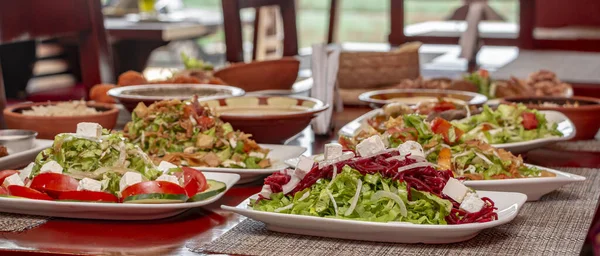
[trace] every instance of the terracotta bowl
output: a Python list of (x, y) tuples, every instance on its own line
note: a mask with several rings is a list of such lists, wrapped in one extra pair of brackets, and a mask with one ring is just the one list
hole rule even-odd
[(201, 99), (212, 99), (227, 96), (241, 96), (245, 94), (245, 91), (237, 87), (221, 85), (197, 84), (161, 84), (159, 85), (137, 85), (114, 88), (108, 91), (108, 94), (118, 101), (129, 111), (133, 111), (139, 102), (144, 102), (147, 106), (155, 102), (173, 99), (186, 100), (192, 98), (195, 94)]
[[(574, 96), (570, 97), (515, 97), (505, 98), (501, 101), (504, 103), (524, 103), (527, 107), (540, 110), (553, 110), (561, 112), (567, 116), (574, 124), (576, 128), (576, 136), (571, 140), (579, 140), (594, 139), (595, 136), (600, 128), (600, 99), (588, 97)], [(576, 102), (580, 105), (578, 107), (548, 106), (543, 106), (539, 104), (544, 102), (548, 102), (562, 105), (568, 103), (572, 103)]]
[(413, 105), (417, 103), (416, 97), (426, 97), (434, 100), (440, 97), (451, 100), (455, 100), (461, 103), (465, 103), (469, 105), (481, 105), (487, 101), (487, 97), (481, 94), (472, 92), (451, 90), (429, 89), (389, 89), (385, 90), (379, 90), (367, 92), (360, 95), (359, 99), (370, 104), (374, 108), (379, 108), (389, 103), (396, 102), (404, 102), (408, 105)]
[(314, 117), (319, 113), (327, 109), (329, 105), (325, 104), (321, 101), (316, 99), (305, 97), (277, 96), (246, 96), (242, 97), (233, 97), (199, 101), (213, 107), (223, 121), (231, 123), (234, 129), (238, 129), (246, 133), (251, 134), (253, 139), (260, 143), (282, 143), (291, 138), (306, 128)]
[(39, 106), (55, 104), (58, 102), (45, 102), (41, 103), (27, 103), (14, 105), (7, 108), (3, 112), (8, 129), (19, 129), (36, 131), (38, 134), (37, 138), (46, 139), (53, 139), (57, 134), (64, 133), (74, 133), (79, 122), (92, 122), (97, 123), (108, 129), (112, 129), (115, 127), (119, 111), (114, 105), (110, 104), (88, 102), (86, 106), (96, 108), (100, 113), (92, 115), (76, 116), (55, 116), (51, 117), (45, 116), (26, 116), (21, 113), (25, 110), (31, 110), (31, 106)]
[(292, 57), (286, 57), (284, 58), (275, 60), (259, 61), (245, 63), (233, 64), (217, 71), (213, 75), (223, 80), (226, 84), (239, 87), (248, 92), (264, 90), (290, 90), (297, 78), (299, 69), (300, 62)]

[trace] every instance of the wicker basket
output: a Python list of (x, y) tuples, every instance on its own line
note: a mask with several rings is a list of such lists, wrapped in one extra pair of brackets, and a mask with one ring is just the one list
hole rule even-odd
[(341, 52), (339, 59), (338, 84), (340, 88), (349, 89), (357, 89), (376, 88), (386, 86), (399, 82), (404, 79), (415, 79), (420, 76), (418, 47), (416, 50), (406, 51), (376, 52)]

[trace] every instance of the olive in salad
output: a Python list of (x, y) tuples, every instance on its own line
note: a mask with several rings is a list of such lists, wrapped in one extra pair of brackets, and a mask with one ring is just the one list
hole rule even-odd
[(0, 172), (0, 195), (41, 200), (74, 201), (116, 203), (142, 203), (146, 204), (177, 203), (205, 200), (226, 190), (226, 185), (220, 181), (207, 180), (201, 172), (187, 167), (179, 167), (171, 163), (161, 162), (157, 167), (139, 147), (128, 142), (118, 133), (110, 133), (95, 123), (79, 123), (75, 134), (67, 133), (57, 135), (52, 146), (39, 153), (34, 162), (21, 170), (5, 170)]
[(123, 134), (130, 141), (149, 154), (155, 163), (165, 161), (185, 166), (226, 167), (230, 168), (261, 169), (271, 166), (271, 162), (267, 157), (269, 150), (261, 147), (253, 140), (249, 134), (234, 130), (230, 124), (224, 122), (217, 117), (208, 106), (199, 104), (196, 97), (190, 101), (169, 100), (157, 102), (147, 106), (143, 103), (139, 103), (132, 113), (132, 121), (126, 124)]

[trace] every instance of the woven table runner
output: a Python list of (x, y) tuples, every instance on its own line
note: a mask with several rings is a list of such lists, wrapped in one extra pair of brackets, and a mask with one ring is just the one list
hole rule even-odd
[(588, 177), (586, 181), (565, 186), (543, 197), (540, 201), (526, 203), (515, 219), (510, 223), (491, 229), (485, 230), (471, 240), (459, 243), (440, 245), (381, 243), (297, 235), (268, 231), (263, 223), (248, 218), (209, 244), (189, 244), (191, 251), (203, 253), (218, 253), (248, 255), (378, 255), (519, 255), (579, 255), (594, 215), (600, 193), (600, 169), (578, 168), (558, 168), (564, 171)]
[(38, 226), (45, 223), (50, 217), (29, 215), (6, 213), (0, 213), (0, 232), (21, 232)]
[(572, 151), (595, 152), (600, 152), (600, 140), (584, 140), (582, 141), (572, 141), (560, 142), (547, 146), (546, 148), (557, 150), (566, 151)]

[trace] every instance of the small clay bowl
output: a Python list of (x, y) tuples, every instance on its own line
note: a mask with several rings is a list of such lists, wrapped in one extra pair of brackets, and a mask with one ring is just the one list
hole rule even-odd
[(252, 138), (260, 143), (270, 143), (277, 144), (282, 143), (299, 133), (308, 126), (313, 118), (319, 113), (327, 109), (329, 105), (325, 104), (321, 101), (313, 98), (292, 96), (265, 96), (253, 96), (233, 97), (200, 101), (201, 104), (206, 104), (213, 108), (224, 122), (229, 122), (234, 129), (238, 129), (248, 134), (252, 134)]
[(237, 63), (223, 68), (215, 72), (212, 76), (219, 78), (229, 85), (239, 87), (248, 92), (264, 90), (291, 90), (298, 76), (300, 62), (296, 59), (292, 57), (285, 57), (277, 60), (258, 61), (247, 63)]
[(240, 96), (245, 94), (245, 91), (237, 87), (222, 85), (198, 84), (159, 84), (157, 85), (139, 85), (120, 87), (114, 88), (108, 91), (108, 95), (114, 98), (122, 104), (128, 111), (132, 112), (138, 104), (139, 102), (143, 102), (147, 106), (148, 106), (155, 102), (174, 99), (185, 100), (191, 99), (195, 94), (201, 99), (212, 99), (227, 96)]
[[(600, 115), (600, 99), (589, 97), (574, 96), (570, 97), (511, 97), (502, 99), (502, 103), (523, 103), (529, 108), (541, 110), (552, 110), (561, 112), (567, 116), (574, 124), (576, 128), (576, 136), (571, 140), (581, 140), (594, 139), (600, 127), (600, 122), (598, 118)], [(568, 103), (572, 104), (576, 102), (580, 105), (577, 107), (567, 107), (561, 106)], [(545, 102), (558, 104), (560, 106), (554, 106), (540, 105)]]
[(23, 110), (31, 110), (33, 106), (41, 106), (57, 104), (59, 102), (44, 102), (42, 103), (26, 103), (14, 105), (6, 108), (3, 112), (7, 127), (10, 129), (30, 130), (38, 133), (37, 137), (41, 139), (53, 139), (57, 134), (64, 133), (72, 133), (76, 132), (77, 124), (81, 122), (91, 122), (100, 124), (104, 128), (109, 129), (113, 129), (116, 123), (119, 111), (114, 105), (110, 104), (91, 102), (87, 102), (86, 105), (99, 111), (99, 113), (79, 116), (38, 116), (22, 115)]

